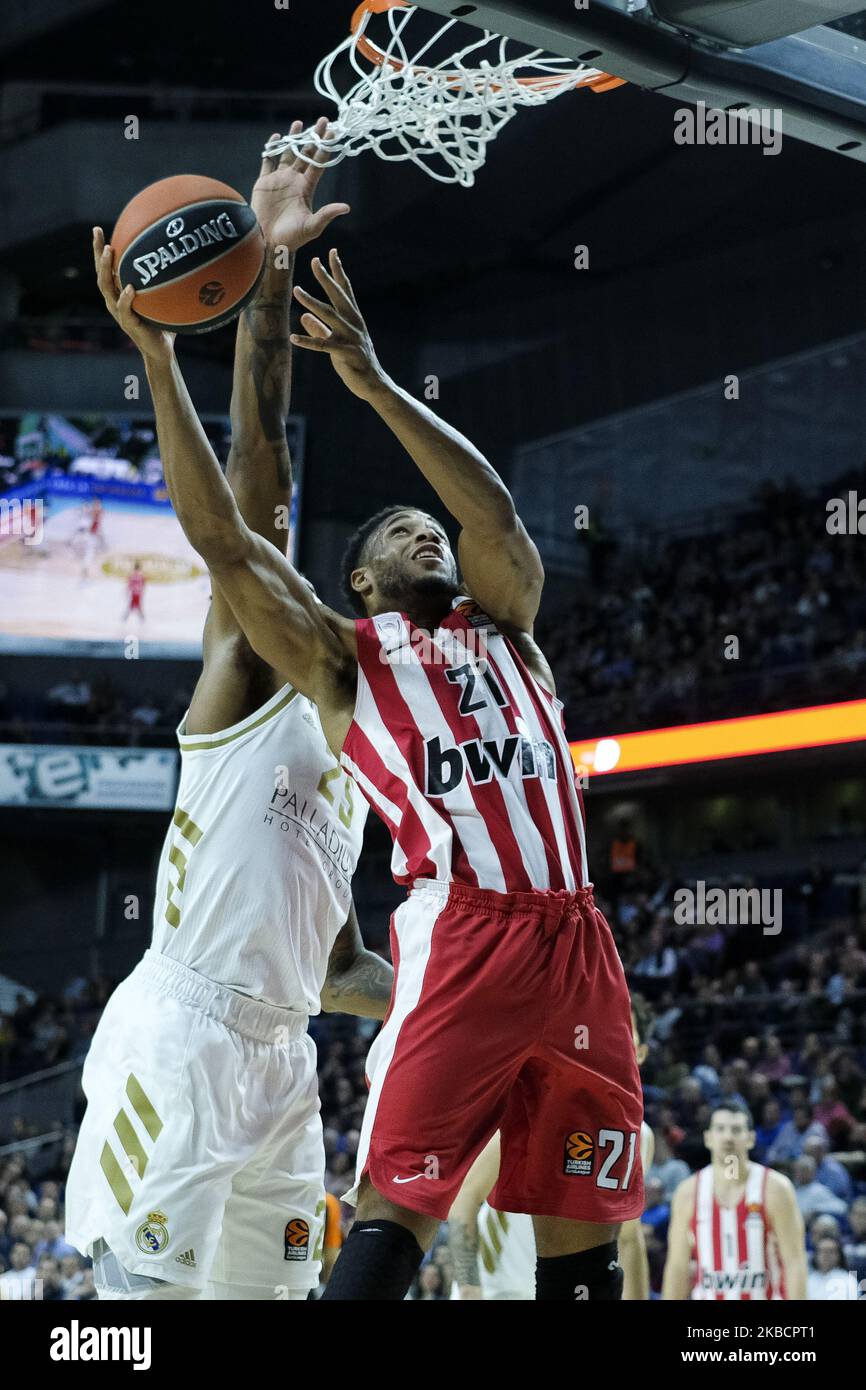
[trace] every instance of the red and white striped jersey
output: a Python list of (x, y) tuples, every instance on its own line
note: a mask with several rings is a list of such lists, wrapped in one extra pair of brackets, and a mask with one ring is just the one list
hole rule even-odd
[(533, 678), (514, 646), (472, 600), (459, 596), (441, 625), (431, 635), (398, 611), (356, 621), (359, 671), (355, 713), (342, 752), (342, 762), (394, 838), (392, 873), (400, 884), (424, 877), (500, 891), (574, 890), (588, 882), (582, 801), (562, 719), (562, 705)]
[(721, 1206), (716, 1199), (712, 1164), (697, 1173), (691, 1229), (694, 1240), (693, 1254), (697, 1262), (696, 1282), (691, 1297), (698, 1300), (732, 1301), (781, 1300), (786, 1298), (783, 1270), (768, 1217), (766, 1203), (767, 1167), (751, 1162), (743, 1194), (736, 1208)]

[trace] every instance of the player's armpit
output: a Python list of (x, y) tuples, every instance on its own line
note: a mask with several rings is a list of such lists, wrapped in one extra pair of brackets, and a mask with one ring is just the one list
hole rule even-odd
[(246, 545), (241, 553), (233, 552), (223, 560), (217, 553), (209, 558), (211, 571), (253, 650), (290, 683), (318, 704), (332, 745), (334, 721), (345, 715), (344, 738), (351, 720), (354, 698), (354, 625), (317, 602), (308, 585), (286, 559), (265, 540), (248, 532)]

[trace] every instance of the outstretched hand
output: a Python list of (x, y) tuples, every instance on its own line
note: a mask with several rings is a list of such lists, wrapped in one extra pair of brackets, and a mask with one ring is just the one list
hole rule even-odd
[(316, 299), (301, 287), (295, 287), (294, 295), (307, 311), (300, 318), (307, 335), (296, 333), (290, 334), (294, 346), (328, 354), (337, 373), (349, 389), (362, 399), (369, 399), (386, 379), (375, 353), (374, 347), (350, 283), (336, 250), (330, 250), (328, 270), (317, 256), (312, 262), (313, 273), (327, 295), (329, 302)]
[[(251, 206), (257, 217), (267, 244), (272, 247), (284, 245), (291, 253), (321, 235), (334, 219), (350, 212), (349, 204), (331, 203), (315, 212), (312, 205), (317, 187), (329, 160), (328, 154), (311, 141), (298, 156), (290, 147), (280, 156), (263, 158), (260, 173), (251, 195)], [(322, 117), (316, 123), (315, 132), (322, 139), (329, 134), (328, 118)], [(297, 135), (303, 130), (303, 121), (294, 121), (290, 134)]]
[(174, 334), (151, 326), (133, 310), (134, 288), (130, 285), (119, 292), (114, 273), (113, 259), (114, 255), (111, 245), (106, 245), (103, 230), (99, 227), (93, 227), (93, 252), (97, 283), (109, 312), (120, 327), (134, 343), (147, 361), (169, 361), (173, 354)]

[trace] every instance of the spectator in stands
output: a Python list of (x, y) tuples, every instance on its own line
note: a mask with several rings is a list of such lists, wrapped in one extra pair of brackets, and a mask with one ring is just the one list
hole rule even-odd
[(813, 1265), (808, 1276), (807, 1288), (809, 1301), (831, 1301), (856, 1299), (858, 1295), (856, 1275), (847, 1269), (842, 1247), (838, 1239), (831, 1237), (822, 1237), (816, 1245), (813, 1257)]
[(65, 1291), (59, 1261), (47, 1254), (39, 1259), (36, 1266), (36, 1279), (41, 1282), (41, 1301), (63, 1301), (65, 1297)]
[(849, 1268), (855, 1271), (858, 1282), (866, 1278), (866, 1195), (856, 1197), (847, 1213), (852, 1236), (844, 1243), (844, 1255)]
[(661, 1240), (665, 1240), (670, 1219), (670, 1199), (660, 1178), (652, 1175), (652, 1168), (645, 1184), (645, 1209), (640, 1219), (642, 1225), (651, 1228)]
[(674, 1155), (671, 1141), (676, 1142), (683, 1137), (681, 1132), (669, 1128), (656, 1133), (654, 1161), (648, 1172), (648, 1179), (656, 1179), (661, 1185), (666, 1199), (670, 1201), (677, 1186), (689, 1176), (689, 1169), (686, 1163)]
[(756, 1161), (764, 1163), (769, 1150), (784, 1127), (780, 1103), (776, 1098), (770, 1098), (765, 1101), (761, 1110), (761, 1121), (756, 1130), (756, 1143), (753, 1155)]
[(36, 1272), (32, 1259), (31, 1248), (23, 1241), (16, 1241), (12, 1246), (9, 1258), (9, 1269), (0, 1276), (0, 1300), (25, 1299), (34, 1298), (34, 1284)]
[(822, 1124), (813, 1120), (811, 1108), (806, 1104), (799, 1103), (795, 1105), (792, 1119), (782, 1126), (780, 1131), (768, 1150), (767, 1161), (771, 1166), (787, 1163), (801, 1156), (807, 1138), (815, 1136), (827, 1141), (827, 1132)]
[(764, 1053), (760, 1067), (761, 1071), (770, 1081), (777, 1082), (781, 1081), (791, 1073), (791, 1061), (788, 1055), (784, 1053), (780, 1039), (775, 1034), (769, 1034), (765, 1040)]
[(838, 1144), (845, 1144), (854, 1119), (841, 1099), (835, 1078), (831, 1074), (822, 1078), (820, 1085), (820, 1098), (813, 1111), (815, 1120), (823, 1125), (829, 1136)]
[(803, 1147), (803, 1153), (814, 1160), (816, 1167), (816, 1180), (847, 1203), (853, 1197), (853, 1182), (847, 1170), (838, 1160), (829, 1155), (829, 1144), (819, 1136), (813, 1135), (806, 1140)]
[(710, 1101), (714, 1101), (721, 1093), (721, 1087), (719, 1075), (721, 1064), (721, 1055), (716, 1043), (708, 1043), (703, 1052), (701, 1062), (693, 1068), (692, 1075), (699, 1083), (703, 1096)]
[(803, 1155), (793, 1163), (793, 1177), (796, 1199), (805, 1221), (809, 1220), (815, 1213), (842, 1216), (847, 1212), (847, 1203), (833, 1193), (816, 1179), (816, 1166), (813, 1158)]
[(633, 972), (636, 977), (640, 978), (648, 993), (652, 993), (652, 982), (666, 982), (672, 980), (678, 969), (677, 953), (670, 945), (666, 945), (664, 931), (661, 926), (655, 926), (650, 933), (650, 951), (635, 967)]

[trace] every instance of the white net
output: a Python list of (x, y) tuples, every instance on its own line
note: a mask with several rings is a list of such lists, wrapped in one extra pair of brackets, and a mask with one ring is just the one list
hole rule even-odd
[(381, 14), (364, 13), (356, 30), (318, 65), (314, 80), (317, 91), (336, 105), (329, 136), (322, 140), (312, 128), (270, 140), (264, 152), (272, 157), (290, 148), (299, 156), (305, 148), (328, 151), (332, 164), (370, 149), (387, 161), (411, 161), (438, 181), (471, 186), (485, 159), (488, 145), (520, 108), (541, 105), (564, 93), (606, 77), (598, 69), (545, 54), (542, 50), (517, 52), (509, 38), (478, 30), (469, 42), (454, 50), (456, 19), (445, 21), (432, 35), (410, 47), (411, 22), (418, 6), (399, 3)]

